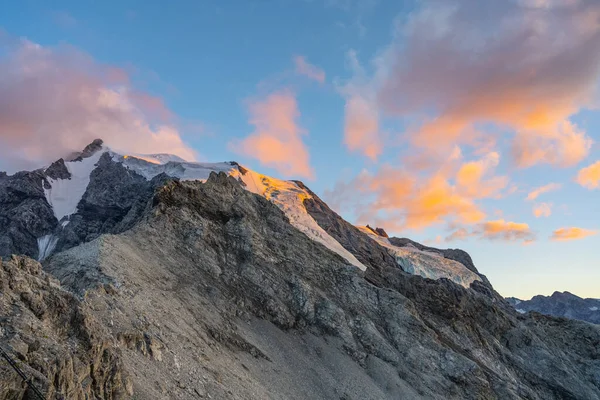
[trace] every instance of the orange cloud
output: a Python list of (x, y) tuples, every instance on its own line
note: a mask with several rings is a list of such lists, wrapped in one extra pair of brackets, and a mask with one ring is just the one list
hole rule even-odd
[(24, 40), (4, 42), (0, 52), (0, 169), (16, 170), (36, 168), (82, 148), (96, 138), (101, 138), (113, 149), (127, 152), (144, 153), (169, 152), (188, 160), (196, 159), (196, 152), (185, 144), (173, 121), (172, 115), (160, 99), (138, 91), (132, 86), (127, 73), (123, 70), (98, 64), (87, 55), (71, 47), (46, 47)]
[(347, 147), (352, 151), (362, 152), (366, 156), (375, 161), (383, 151), (382, 145), (378, 139), (379, 124), (377, 114), (377, 110), (373, 108), (369, 101), (359, 95), (352, 95), (347, 100), (346, 104), (345, 137), (344, 141)]
[[(369, 108), (377, 111), (378, 119), (391, 118), (412, 122), (407, 134), (413, 153), (419, 151), (443, 154), (459, 143), (477, 148), (493, 142), (507, 131), (511, 136), (511, 153), (515, 164), (521, 168), (546, 163), (562, 167), (574, 166), (588, 155), (593, 142), (583, 129), (569, 119), (582, 109), (594, 107), (598, 97), (594, 91), (600, 79), (600, 3), (593, 1), (573, 1), (567, 5), (556, 2), (547, 3), (543, 10), (526, 2), (479, 2), (467, 0), (446, 0), (432, 2), (415, 11), (397, 32), (397, 39), (374, 60), (375, 72), (363, 91), (375, 93), (374, 105)], [(491, 124), (503, 133), (484, 133), (480, 128)], [(354, 76), (364, 81), (360, 69)], [(356, 110), (347, 107), (346, 114)], [(361, 143), (370, 143), (364, 138)]]
[(495, 152), (491, 152), (479, 161), (475, 161), (464, 163), (460, 168), (456, 177), (456, 183), (460, 190), (470, 197), (475, 198), (485, 198), (496, 197), (502, 189), (506, 188), (508, 184), (508, 177), (504, 176), (490, 176), (490, 171), (499, 164), (499, 154)]
[(348, 55), (349, 62), (354, 72), (354, 78), (339, 89), (346, 99), (345, 110), (344, 143), (350, 151), (361, 153), (374, 161), (383, 153), (383, 144), (380, 131), (378, 106), (375, 100), (375, 94), (372, 88), (366, 79), (365, 73), (358, 61), (355, 53), (351, 51)]
[(529, 193), (526, 198), (527, 201), (531, 201), (536, 199), (542, 194), (560, 189), (562, 185), (555, 183), (551, 183), (546, 185), (536, 188)]
[(477, 161), (455, 163), (461, 157), (459, 151), (449, 155), (449, 163), (428, 176), (416, 172), (385, 165), (374, 174), (364, 171), (348, 183), (338, 182), (333, 190), (325, 192), (325, 197), (337, 210), (350, 208), (358, 215), (358, 224), (374, 223), (390, 230), (419, 229), (441, 223), (476, 224), (486, 217), (476, 200), (500, 197), (508, 182), (508, 178), (495, 176), (493, 171), (500, 161), (498, 153), (489, 153)]
[(488, 221), (480, 225), (476, 231), (481, 237), (490, 240), (521, 241), (525, 243), (531, 242), (535, 240), (535, 235), (531, 230), (528, 224), (524, 223), (517, 223), (500, 219), (493, 221)]
[(598, 161), (593, 164), (580, 170), (577, 175), (576, 180), (580, 185), (589, 189), (596, 189), (600, 187), (600, 161)]
[(539, 203), (541, 204), (536, 204), (533, 208), (533, 213), (536, 218), (544, 217), (548, 217), (550, 216), (552, 212), (551, 210), (552, 204), (546, 203)]
[(286, 177), (303, 177), (311, 179), (314, 177), (314, 171), (310, 165), (308, 149), (302, 141), (302, 135), (307, 134), (296, 122), (300, 114), (294, 94), (287, 90), (271, 94), (262, 100), (254, 101), (249, 104), (250, 123), (255, 126), (255, 130), (251, 135), (240, 141), (230, 143), (230, 148), (236, 152), (258, 160), (263, 165), (273, 168)]
[(596, 230), (591, 230), (575, 227), (567, 227), (565, 228), (560, 228), (554, 231), (553, 232), (551, 239), (555, 241), (562, 241), (575, 240), (582, 239), (589, 236), (595, 235), (599, 232)]
[(320, 68), (307, 62), (306, 58), (302, 56), (295, 56), (294, 61), (295, 65), (297, 74), (305, 76), (320, 83), (324, 83), (326, 76), (324, 71)]

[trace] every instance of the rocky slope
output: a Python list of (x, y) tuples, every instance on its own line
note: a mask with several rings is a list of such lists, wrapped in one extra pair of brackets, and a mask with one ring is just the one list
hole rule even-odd
[[(40, 186), (49, 169), (19, 175), (0, 179), (13, 181), (3, 188), (21, 188), (29, 178), (32, 196), (1, 203), (3, 215), (11, 215), (12, 230), (2, 232), (12, 251), (18, 252), (16, 234), (35, 239), (50, 232), (58, 237), (55, 249), (43, 263), (46, 273), (40, 272), (38, 263), (25, 258), (4, 259), (2, 280), (4, 308), (2, 345), (52, 397), (58, 392), (69, 398), (105, 398), (174, 399), (214, 398), (223, 399), (600, 399), (600, 328), (594, 325), (532, 313), (523, 315), (512, 309), (465, 258), (457, 262), (479, 277), (466, 286), (446, 277), (426, 278), (403, 266), (393, 251), (402, 246), (388, 239), (392, 249), (343, 220), (300, 183), (278, 181), (233, 164), (218, 164), (217, 172), (203, 174), (207, 166), (190, 166), (172, 161), (146, 164), (100, 155), (73, 215), (61, 220)], [(0, 399), (24, 398), (24, 387), (6, 365), (0, 364)], [(25, 224), (15, 212), (27, 200), (48, 209), (47, 225)], [(433, 255), (412, 245), (412, 262), (424, 269), (433, 260), (452, 259), (442, 252)], [(37, 258), (38, 246), (30, 246), (20, 252)], [(67, 345), (77, 349), (71, 361), (65, 358)], [(14, 282), (33, 282), (19, 289)], [(45, 313), (36, 312), (36, 307), (46, 307)], [(29, 345), (38, 339), (44, 346)]]
[(533, 311), (543, 314), (585, 321), (596, 324), (600, 324), (600, 299), (581, 298), (568, 292), (555, 292), (550, 296), (543, 296), (541, 295), (535, 296), (530, 300), (522, 300), (515, 298), (509, 298), (505, 299), (519, 312), (522, 313)]

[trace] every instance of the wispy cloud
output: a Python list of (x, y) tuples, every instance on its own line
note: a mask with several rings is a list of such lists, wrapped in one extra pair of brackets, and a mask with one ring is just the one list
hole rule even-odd
[(142, 153), (169, 152), (193, 161), (197, 155), (181, 138), (171, 113), (160, 99), (139, 91), (131, 84), (128, 73), (123, 69), (99, 64), (86, 54), (71, 47), (46, 47), (24, 40), (13, 40), (6, 43), (0, 54), (0, 169), (13, 170), (38, 167), (82, 148), (94, 139), (100, 137), (114, 149)]
[(250, 99), (248, 108), (250, 116), (249, 121), (255, 128), (254, 132), (244, 139), (239, 141), (234, 141), (229, 144), (230, 150), (257, 160), (263, 165), (273, 168), (286, 177), (297, 177), (314, 178), (314, 171), (310, 164), (309, 151), (301, 139), (307, 132), (298, 125), (297, 120), (300, 114), (294, 93), (288, 90), (284, 90), (270, 94), (264, 98)]
[(552, 191), (556, 191), (562, 187), (562, 185), (557, 183), (549, 183), (549, 184), (539, 187), (536, 188), (529, 192), (526, 198), (527, 201), (532, 201), (536, 199), (541, 195), (548, 192)]
[(320, 68), (308, 62), (305, 57), (301, 56), (294, 57), (295, 70), (297, 74), (305, 76), (320, 83), (324, 83), (326, 78), (325, 72)]
[(576, 182), (580, 184), (580, 185), (589, 189), (596, 189), (600, 188), (600, 161), (598, 161), (584, 168), (579, 171), (576, 177)]
[(55, 11), (51, 13), (52, 19), (56, 24), (62, 28), (72, 28), (78, 25), (78, 20), (71, 14), (65, 11)]
[(560, 228), (554, 231), (551, 237), (552, 240), (557, 241), (579, 240), (590, 236), (598, 234), (598, 230), (592, 230), (575, 227), (563, 227), (565, 228)]
[(549, 217), (552, 213), (552, 204), (550, 203), (542, 203), (534, 205), (533, 209), (533, 213), (536, 218), (545, 217)]
[(480, 237), (490, 240), (517, 241), (521, 241), (525, 243), (531, 242), (535, 240), (535, 235), (532, 231), (527, 223), (519, 223), (500, 219), (498, 220), (488, 221), (481, 224), (479, 226), (474, 232), (482, 236)]

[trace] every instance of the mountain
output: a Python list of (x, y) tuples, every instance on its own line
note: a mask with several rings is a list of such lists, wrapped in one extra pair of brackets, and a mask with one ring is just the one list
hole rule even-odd
[[(0, 272), (1, 345), (48, 398), (160, 399), (600, 399), (600, 326), (535, 313), (519, 314), (493, 288), (464, 251), (429, 248), (407, 239), (388, 237), (382, 229), (353, 226), (333, 211), (302, 182), (280, 180), (254, 172), (236, 163), (189, 163), (169, 156), (117, 154), (98, 139), (83, 151), (35, 171), (0, 176)], [(34, 398), (14, 370), (0, 362), (0, 399)]]
[(596, 324), (600, 324), (600, 299), (582, 298), (567, 292), (560, 292), (556, 291), (550, 296), (537, 295), (530, 300), (521, 300), (513, 297), (505, 299), (519, 312), (524, 313), (531, 311), (554, 316), (580, 320)]

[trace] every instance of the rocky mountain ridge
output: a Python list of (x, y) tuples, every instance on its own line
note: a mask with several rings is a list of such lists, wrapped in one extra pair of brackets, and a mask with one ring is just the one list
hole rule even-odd
[(529, 300), (521, 300), (513, 297), (505, 299), (518, 311), (523, 314), (532, 311), (543, 314), (579, 320), (596, 324), (600, 324), (600, 299), (582, 298), (568, 292), (560, 292), (556, 291), (550, 296), (546, 296), (538, 295)]
[[(61, 394), (67, 398), (264, 399), (600, 399), (600, 329), (594, 325), (532, 313), (520, 315), (497, 293), (464, 252), (421, 248), (402, 239), (386, 238), (385, 245), (342, 219), (302, 183), (281, 181), (255, 173), (235, 163), (197, 164), (105, 152), (98, 156), (74, 213), (59, 219), (47, 193), (69, 182), (55, 183), (75, 171), (70, 163), (86, 161), (60, 161), (52, 168), (0, 177), (0, 221), (9, 227), (0, 231), (1, 254), (16, 253), (39, 258), (38, 239), (51, 234), (58, 239), (41, 264), (20, 255), (2, 260), (2, 332), (0, 344), (19, 361), (49, 397)], [(0, 399), (28, 398), (27, 389), (7, 366), (0, 364)], [(448, 265), (476, 278), (467, 285), (451, 276), (423, 277)]]

